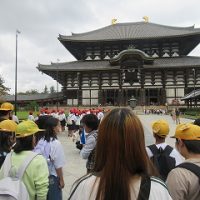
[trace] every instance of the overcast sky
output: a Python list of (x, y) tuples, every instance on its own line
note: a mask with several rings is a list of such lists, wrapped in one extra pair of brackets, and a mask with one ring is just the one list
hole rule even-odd
[[(64, 47), (57, 39), (59, 34), (66, 35), (71, 35), (71, 33), (80, 33), (95, 30), (111, 24), (111, 19), (116, 18), (118, 23), (129, 22), (134, 22), (143, 21), (142, 16), (148, 16), (150, 22), (172, 26), (178, 26), (182, 27), (195, 25), (195, 28), (200, 28), (200, 16), (199, 12), (200, 4), (200, 0), (169, 0), (165, 1), (159, 0), (123, 0), (119, 1), (115, 0), (0, 0), (0, 74), (3, 78), (6, 86), (10, 88), (10, 94), (14, 93), (16, 41), (16, 32), (17, 28), (21, 32), (18, 37), (18, 91), (23, 92), (32, 89), (36, 89), (41, 92), (45, 86), (56, 86), (56, 82), (50, 77), (42, 73), (37, 70), (38, 63), (45, 64), (49, 64), (52, 62), (64, 62), (76, 60)], [(200, 56), (200, 44), (190, 55)]]

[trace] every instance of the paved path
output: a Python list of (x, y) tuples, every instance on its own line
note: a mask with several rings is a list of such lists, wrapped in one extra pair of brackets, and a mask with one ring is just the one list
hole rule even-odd
[[(59, 136), (59, 140), (60, 140), (64, 147), (65, 154), (67, 159), (67, 163), (65, 167), (64, 168), (65, 188), (63, 190), (63, 199), (67, 199), (70, 190), (72, 185), (74, 182), (76, 180), (86, 173), (86, 167), (85, 169), (86, 161), (81, 158), (80, 159), (79, 150), (75, 148), (75, 145), (72, 141), (70, 137), (69, 139), (64, 133)], [(167, 120), (170, 125), (170, 135), (173, 135), (176, 126), (173, 122), (170, 116), (162, 115), (164, 116), (158, 115), (139, 115), (139, 117), (144, 127), (146, 145), (152, 144), (154, 140), (153, 139), (151, 131), (151, 123), (154, 121), (162, 118)], [(168, 137), (167, 139), (167, 143), (173, 146), (174, 146), (174, 139)], [(191, 122), (193, 120), (185, 119), (181, 118), (181, 123), (187, 122)]]

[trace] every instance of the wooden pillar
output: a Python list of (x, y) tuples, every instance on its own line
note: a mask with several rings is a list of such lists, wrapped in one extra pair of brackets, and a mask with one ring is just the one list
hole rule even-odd
[(79, 72), (77, 72), (77, 77), (78, 87), (77, 94), (78, 106), (82, 105), (82, 74)]
[(166, 87), (167, 73), (165, 70), (162, 70), (161, 75), (161, 79), (162, 87), (160, 93), (160, 98), (159, 96), (160, 100), (160, 104), (162, 105), (166, 105), (167, 101), (166, 94)]
[(146, 89), (142, 88), (140, 90), (140, 100), (139, 104), (142, 106), (145, 105), (145, 90)]
[(145, 96), (144, 81), (145, 77), (144, 76), (144, 72), (142, 68), (141, 70), (141, 82), (140, 97), (140, 105), (144, 106), (145, 104)]
[(159, 99), (160, 97), (160, 103), (161, 105), (165, 105), (166, 101), (166, 89), (165, 88), (161, 88), (160, 95)]
[(119, 106), (122, 105), (123, 105), (123, 96), (122, 83), (123, 85), (122, 75), (123, 71), (119, 71), (118, 75), (119, 79)]
[(102, 84), (102, 73), (100, 72), (98, 76), (98, 84), (99, 88), (98, 93), (98, 104), (104, 105), (102, 104), (104, 104), (103, 101), (103, 97)]

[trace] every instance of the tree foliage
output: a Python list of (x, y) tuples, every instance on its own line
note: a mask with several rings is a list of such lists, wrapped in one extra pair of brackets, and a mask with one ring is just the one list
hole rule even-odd
[(35, 101), (31, 101), (26, 107), (27, 110), (36, 111), (40, 110), (39, 109), (39, 106), (37, 102)]
[(50, 88), (50, 92), (51, 94), (56, 93), (55, 88), (56, 87), (52, 86)]
[(45, 87), (43, 92), (44, 94), (48, 94), (49, 93), (48, 88), (45, 84)]
[(38, 90), (36, 89), (30, 89), (32, 90), (28, 90), (25, 92), (19, 92), (18, 94), (26, 95), (33, 94), (39, 94)]
[(4, 81), (2, 77), (0, 75), (0, 96), (7, 94), (8, 94), (8, 91), (11, 90), (4, 85)]

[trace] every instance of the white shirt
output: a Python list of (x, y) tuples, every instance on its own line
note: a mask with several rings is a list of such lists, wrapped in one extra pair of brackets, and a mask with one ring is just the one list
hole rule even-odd
[[(70, 200), (93, 200), (95, 199), (98, 187), (98, 184), (100, 179), (93, 175), (91, 177), (90, 174), (84, 177), (88, 177), (87, 178), (81, 182), (75, 191)], [(167, 189), (166, 190), (166, 186), (160, 179), (154, 178), (156, 177), (151, 177), (151, 187), (150, 191), (149, 200), (172, 200)], [(131, 199), (137, 199), (139, 192), (140, 187), (141, 179), (138, 175), (131, 183), (130, 185)], [(94, 186), (94, 184), (96, 180), (96, 184)], [(70, 191), (73, 191), (73, 187), (72, 190)]]
[(19, 123), (19, 120), (17, 116), (16, 115), (12, 115), (12, 120), (17, 123)]
[[(40, 140), (34, 150), (34, 151), (42, 154), (47, 160), (50, 176), (51, 175), (57, 176), (56, 169), (63, 167), (64, 167), (65, 163), (66, 163), (64, 151), (62, 145), (59, 140), (56, 139), (52, 140), (52, 137), (50, 142), (45, 141), (44, 139), (40, 139)], [(50, 155), (51, 161), (49, 162), (48, 158), (49, 156), (47, 155)]]
[(35, 121), (34, 116), (33, 115), (29, 115), (28, 118), (28, 120)]
[[(173, 149), (169, 156), (175, 158), (176, 164), (176, 166), (180, 164), (184, 161), (184, 159), (179, 153), (176, 149)], [(159, 150), (160, 146), (163, 150), (166, 148), (167, 144), (165, 143), (159, 143), (161, 144), (156, 144), (156, 145)], [(147, 153), (149, 157), (150, 159), (153, 155), (151, 151), (147, 146), (146, 148)]]

